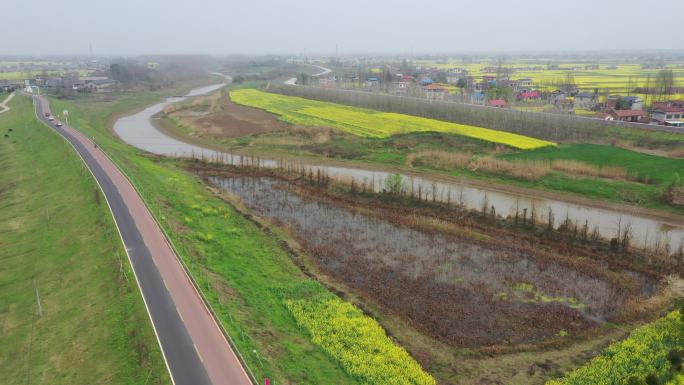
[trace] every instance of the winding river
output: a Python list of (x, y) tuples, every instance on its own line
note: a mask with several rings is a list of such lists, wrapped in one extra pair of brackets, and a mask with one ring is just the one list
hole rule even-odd
[[(464, 183), (436, 181), (428, 178), (404, 175), (405, 189), (416, 191), (421, 190), (424, 198), (438, 200), (459, 203), (468, 208), (478, 210), (487, 207), (488, 211), (493, 207), (498, 215), (515, 215), (516, 209), (521, 215), (525, 209), (528, 217), (534, 212), (537, 221), (547, 222), (551, 211), (555, 227), (568, 220), (580, 226), (588, 225), (590, 232), (596, 229), (603, 238), (610, 239), (626, 229), (630, 231), (632, 238), (631, 244), (640, 247), (657, 248), (674, 253), (684, 242), (684, 227), (677, 223), (621, 211), (600, 208), (557, 200), (529, 196), (480, 188)], [(154, 154), (177, 157), (206, 158), (213, 158), (229, 164), (240, 164), (241, 156), (227, 154), (177, 140), (162, 133), (151, 122), (152, 117), (169, 105), (185, 100), (190, 97), (206, 94), (224, 87), (226, 82), (194, 89), (185, 96), (169, 98), (134, 114), (120, 118), (114, 123), (114, 129), (120, 138), (131, 145)], [(320, 169), (333, 178), (349, 180), (353, 179), (360, 184), (364, 184), (375, 191), (381, 191), (390, 173), (358, 168), (314, 164), (305, 162), (297, 165), (313, 170), (314, 174)], [(267, 167), (277, 167), (280, 163), (276, 160), (262, 160), (259, 165)]]

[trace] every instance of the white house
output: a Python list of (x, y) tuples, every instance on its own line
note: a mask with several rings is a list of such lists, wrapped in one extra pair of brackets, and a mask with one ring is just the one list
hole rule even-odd
[(680, 108), (666, 107), (658, 107), (652, 111), (651, 118), (659, 124), (671, 126), (684, 127), (684, 109)]

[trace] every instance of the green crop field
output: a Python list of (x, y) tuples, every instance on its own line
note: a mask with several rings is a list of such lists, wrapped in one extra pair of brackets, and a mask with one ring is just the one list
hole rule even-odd
[(337, 128), (362, 137), (379, 138), (389, 137), (393, 135), (417, 132), (440, 132), (458, 135), (504, 145), (520, 149), (531, 149), (556, 145), (554, 143), (525, 136), (506, 132), (401, 114), (384, 112), (301, 98), (270, 93), (252, 89), (241, 89), (230, 92), (231, 100), (239, 104), (260, 108), (275, 114), (280, 115), (281, 119), (290, 123), (314, 126), (325, 126)]
[(599, 166), (616, 166), (625, 168), (639, 177), (647, 179), (657, 184), (669, 184), (678, 181), (684, 172), (684, 159), (678, 158), (670, 158), (646, 154), (611, 146), (592, 144), (572, 144), (555, 147), (504, 155), (502, 158), (521, 160), (554, 160), (558, 159), (580, 161)]
[(10, 104), (11, 110), (0, 115), (0, 266), (0, 381), (4, 384), (144, 384), (169, 384), (170, 380), (140, 294), (109, 210), (92, 177), (72, 148), (55, 133), (36, 119), (29, 99), (17, 95)]
[[(173, 241), (226, 328), (258, 378), (270, 377), (280, 383), (330, 383), (331, 379), (337, 384), (383, 384), (379, 366), (367, 364), (378, 361), (398, 369), (390, 378), (392, 383), (405, 384), (413, 376), (428, 384), (434, 382), (403, 349), (395, 345), (378, 324), (351, 305), (342, 301), (321, 304), (319, 299), (332, 296), (324, 286), (304, 274), (274, 237), (269, 236), (229, 205), (213, 195), (199, 178), (181, 169), (178, 161), (167, 159), (163, 160), (140, 155), (139, 151), (115, 139), (105, 124), (112, 113), (134, 108), (159, 98), (159, 94), (146, 93), (129, 95), (112, 102), (84, 98), (76, 101), (50, 100), (54, 110), (68, 109), (74, 125), (98, 142), (127, 173)], [(303, 309), (310, 306), (326, 306), (337, 315), (333, 318), (316, 320), (315, 325), (304, 321)], [(344, 340), (343, 344), (332, 347), (317, 340), (316, 335), (340, 326), (339, 331), (355, 338)], [(380, 343), (386, 354), (373, 348), (374, 343)], [(341, 305), (346, 307), (344, 312), (335, 312)]]

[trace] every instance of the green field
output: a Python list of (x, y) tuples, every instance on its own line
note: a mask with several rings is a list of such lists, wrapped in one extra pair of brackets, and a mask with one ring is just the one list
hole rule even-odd
[[(346, 353), (340, 356), (313, 340), (311, 334), (318, 331), (299, 324), (287, 303), (316, 303), (317, 299), (331, 295), (323, 285), (305, 275), (277, 241), (208, 190), (200, 179), (182, 170), (178, 161), (148, 157), (115, 139), (105, 125), (112, 113), (130, 109), (160, 98), (161, 94), (145, 93), (116, 98), (114, 102), (91, 98), (74, 101), (50, 100), (54, 110), (68, 109), (73, 124), (98, 142), (127, 173), (173, 241), (226, 328), (258, 378), (270, 377), (277, 383), (329, 383), (333, 378), (335, 384), (379, 384), (370, 374), (379, 369), (367, 363), (363, 373), (349, 369), (355, 365), (349, 359), (370, 356), (362, 362), (371, 362), (370, 355), (399, 367), (416, 365), (407, 355), (396, 354), (386, 357), (361, 344), (371, 330), (363, 329), (369, 324), (375, 324), (375, 331), (381, 330), (375, 321), (364, 316), (359, 319), (356, 314), (341, 314), (341, 318), (349, 318), (346, 332), (357, 336), (358, 341), (345, 341), (347, 349), (353, 349), (354, 354)], [(394, 346), (388, 336), (381, 336), (383, 344)], [(364, 328), (351, 326), (358, 320), (363, 320)], [(332, 320), (322, 320), (321, 327)], [(168, 95), (180, 90), (167, 90)], [(397, 353), (404, 350), (395, 346)], [(377, 332), (371, 337), (379, 338)]]
[(169, 384), (170, 380), (139, 291), (109, 210), (94, 180), (72, 148), (55, 133), (36, 119), (29, 99), (17, 95), (10, 104), (12, 110), (0, 115), (0, 266), (0, 376), (2, 384)]
[(678, 158), (670, 158), (646, 154), (611, 146), (591, 144), (570, 144), (551, 148), (547, 148), (524, 152), (520, 152), (503, 156), (503, 158), (519, 160), (553, 160), (560, 159), (580, 161), (599, 166), (616, 166), (625, 168), (639, 177), (647, 179), (655, 184), (666, 185), (678, 181), (684, 172), (684, 159)]
[(437, 132), (458, 135), (520, 149), (531, 149), (548, 146), (554, 146), (555, 143), (507, 132), (441, 121), (408, 115), (383, 112), (302, 98), (282, 95), (251, 89), (241, 89), (230, 92), (231, 100), (236, 103), (259, 108), (278, 115), (285, 121), (294, 124), (314, 126), (334, 127), (361, 137), (382, 138), (394, 135), (418, 132)]

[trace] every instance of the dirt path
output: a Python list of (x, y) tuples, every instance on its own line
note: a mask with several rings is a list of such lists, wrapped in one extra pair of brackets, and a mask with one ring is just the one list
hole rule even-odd
[(71, 143), (88, 167), (102, 189), (111, 210), (134, 272), (173, 381), (175, 385), (247, 385), (252, 384), (240, 361), (222, 332), (210, 309), (206, 305), (161, 228), (134, 187), (123, 173), (107, 155), (80, 131), (68, 126), (56, 127), (44, 118), (46, 112), (50, 112), (47, 100), (40, 96), (35, 96), (37, 117)]
[(0, 102), (0, 114), (4, 113), (10, 110), (10, 108), (7, 104), (11, 101), (15, 94), (14, 93), (10, 93), (4, 101)]

